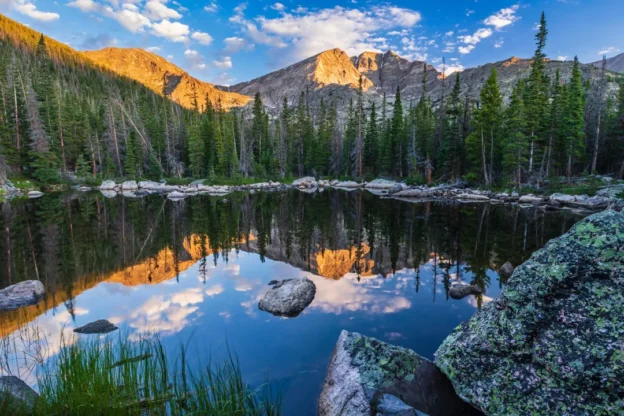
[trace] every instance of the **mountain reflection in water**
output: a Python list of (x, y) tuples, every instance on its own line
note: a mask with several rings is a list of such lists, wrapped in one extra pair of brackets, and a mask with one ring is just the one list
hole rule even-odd
[[(17, 374), (35, 386), (35, 362), (53, 357), (59, 352), (61, 333), (69, 340), (73, 328), (98, 319), (107, 319), (121, 327), (133, 340), (148, 332), (156, 332), (170, 350), (192, 338), (190, 355), (196, 362), (226, 354), (225, 342), (238, 354), (247, 382), (262, 383), (267, 375), (286, 389), (285, 414), (313, 414), (331, 351), (341, 329), (356, 331), (410, 348), (429, 358), (447, 334), (486, 302), (497, 296), (506, 282), (495, 272), (507, 260), (517, 267), (547, 241), (565, 232), (580, 218), (566, 212), (545, 213), (535, 209), (484, 204), (414, 203), (383, 199), (365, 192), (326, 191), (315, 195), (292, 191), (283, 193), (234, 194), (224, 197), (197, 196), (175, 203), (156, 196), (139, 199), (120, 198), (108, 199), (99, 194), (47, 195), (38, 200), (3, 203), (0, 218), (0, 288), (28, 279), (40, 279), (48, 291), (40, 304), (0, 314), (0, 328), (4, 339), (0, 349), (12, 343), (20, 358), (1, 363), (0, 372)], [(269, 287), (269, 280), (307, 276), (318, 287), (314, 301), (298, 318), (290, 319), (277, 318), (258, 310), (257, 304)], [(449, 298), (448, 289), (455, 280), (478, 285), (485, 294), (457, 301)], [(33, 340), (45, 339), (45, 348)]]

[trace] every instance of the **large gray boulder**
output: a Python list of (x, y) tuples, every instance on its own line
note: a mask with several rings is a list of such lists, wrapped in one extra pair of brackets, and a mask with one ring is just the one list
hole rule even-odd
[(1, 290), (0, 291), (0, 311), (8, 311), (17, 309), (26, 306), (36, 305), (41, 299), (45, 293), (45, 287), (39, 280), (31, 280), (18, 283)]
[(326, 377), (318, 402), (318, 416), (359, 415), (371, 415), (377, 406), (384, 401), (380, 400), (385, 394), (397, 397), (407, 406), (433, 416), (460, 415), (475, 415), (482, 414), (463, 401), (456, 395), (450, 382), (432, 362), (407, 349), (382, 342), (376, 339), (342, 330), (331, 357)]
[(436, 353), (436, 364), (449, 378), (460, 396), (489, 415), (609, 415), (624, 414), (624, 294), (624, 215), (611, 211), (605, 211), (580, 221), (566, 234), (551, 241), (515, 270), (501, 296), (486, 305), (467, 322), (460, 325), (445, 340)]
[(104, 181), (103, 181), (99, 188), (101, 190), (107, 191), (114, 190), (117, 186), (115, 182), (111, 180), (106, 180)]
[(294, 317), (298, 315), (313, 301), (316, 291), (316, 287), (312, 281), (304, 277), (301, 278), (284, 280), (274, 283), (272, 288), (268, 291), (260, 301), (258, 305), (259, 309), (270, 313), (277, 316)]
[(15, 376), (0, 376), (0, 409), (5, 409), (19, 415), (21, 410), (30, 411), (34, 406), (39, 396), (36, 392), (23, 381)]

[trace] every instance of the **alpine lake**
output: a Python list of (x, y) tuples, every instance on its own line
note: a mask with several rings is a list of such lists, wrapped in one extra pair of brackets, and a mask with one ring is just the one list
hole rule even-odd
[[(39, 199), (2, 203), (0, 215), (0, 289), (24, 280), (39, 279), (47, 290), (40, 304), (0, 314), (1, 355), (0, 374), (14, 373), (36, 389), (38, 365), (57, 356), (63, 342), (72, 337), (74, 328), (104, 318), (120, 327), (112, 335), (139, 339), (146, 334), (157, 334), (167, 351), (173, 354), (184, 344), (190, 364), (199, 366), (226, 358), (230, 352), (238, 357), (245, 381), (254, 387), (269, 381), (284, 393), (283, 415), (314, 415), (329, 360), (341, 329), (353, 331), (411, 349), (430, 360), (441, 342), (458, 324), (470, 318), (481, 306), (498, 296), (506, 281), (497, 271), (506, 261), (517, 267), (551, 239), (563, 234), (582, 217), (566, 210), (552, 212), (506, 204), (439, 202), (410, 202), (383, 198), (364, 191), (327, 190), (310, 194), (291, 189), (283, 192), (239, 192), (224, 196), (194, 196), (175, 203), (158, 194), (140, 198), (105, 198), (100, 192), (46, 195)], [(304, 276), (317, 285), (314, 301), (296, 318), (277, 317), (258, 309), (258, 302), (269, 289), (268, 282)], [(478, 285), (484, 294), (454, 301), (447, 293), (453, 281)]]

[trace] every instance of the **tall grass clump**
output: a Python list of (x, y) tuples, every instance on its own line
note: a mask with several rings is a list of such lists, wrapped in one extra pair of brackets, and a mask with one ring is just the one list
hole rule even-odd
[(148, 338), (137, 341), (130, 341), (125, 337), (114, 338), (106, 337), (102, 339), (78, 340), (74, 344), (65, 343), (58, 355), (39, 368), (38, 381), (40, 397), (31, 411), (15, 410), (11, 414), (60, 415), (224, 415), (279, 416), (281, 406), (281, 394), (275, 394), (268, 383), (254, 390), (244, 383), (237, 358), (229, 353), (227, 361), (217, 364), (210, 363), (204, 368), (192, 368), (187, 361), (185, 348), (181, 347), (173, 363), (169, 360), (159, 340), (155, 338)]

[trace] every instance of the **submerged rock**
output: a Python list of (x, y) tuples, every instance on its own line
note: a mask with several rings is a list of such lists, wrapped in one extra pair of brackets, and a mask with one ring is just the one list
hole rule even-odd
[(34, 406), (39, 396), (36, 392), (23, 381), (15, 376), (0, 376), (0, 409), (11, 410), (18, 413), (18, 410), (23, 409), (30, 411)]
[(390, 394), (383, 394), (377, 403), (375, 408), (376, 412), (376, 416), (427, 416), (426, 414), (421, 412), (406, 404), (397, 397)]
[(114, 325), (107, 320), (98, 320), (87, 324), (81, 327), (74, 329), (74, 332), (81, 334), (103, 334), (108, 333), (114, 331), (118, 329), (118, 327)]
[(312, 281), (304, 277), (295, 279), (288, 279), (277, 282), (273, 285), (273, 288), (268, 291), (260, 301), (258, 305), (260, 310), (265, 311), (277, 316), (295, 317), (301, 313), (314, 299), (316, 292), (316, 287)]
[(547, 415), (607, 415), (624, 414), (624, 335), (624, 215), (611, 211), (606, 211), (581, 220), (566, 234), (551, 241), (515, 270), (501, 296), (458, 327), (445, 340), (436, 353), (436, 364), (449, 378), (460, 396), (489, 415), (524, 415), (537, 413)]
[(39, 280), (31, 280), (18, 283), (1, 290), (0, 291), (0, 311), (8, 311), (17, 309), (26, 306), (34, 305), (38, 303), (45, 293), (45, 287)]
[(447, 378), (432, 362), (405, 348), (394, 346), (360, 334), (342, 331), (331, 357), (326, 377), (318, 402), (318, 416), (354, 415), (372, 415), (374, 407), (385, 402), (381, 399), (385, 394), (395, 396), (407, 406), (433, 416), (460, 415), (476, 415), (481, 414), (456, 395), (451, 384)]
[(454, 299), (462, 299), (470, 295), (478, 295), (483, 294), (481, 290), (478, 286), (461, 283), (452, 285), (449, 289), (449, 295)]

